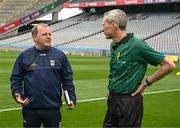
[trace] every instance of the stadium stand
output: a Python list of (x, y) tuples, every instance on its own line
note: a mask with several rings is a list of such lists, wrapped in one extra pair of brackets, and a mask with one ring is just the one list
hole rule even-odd
[(70, 2), (75, 3), (89, 2), (92, 2), (94, 0), (73, 0)]
[(180, 40), (179, 36), (180, 30), (180, 24), (178, 24), (178, 25), (174, 27), (169, 30), (162, 33), (163, 34), (159, 34), (159, 35), (154, 37), (147, 40), (146, 40), (148, 43), (150, 45), (158, 51), (160, 51), (166, 54), (175, 54), (180, 53)]
[(0, 13), (1, 17), (0, 22), (0, 26), (6, 25), (7, 24), (15, 20), (16, 19), (20, 18), (27, 15), (27, 14), (31, 14), (30, 13), (35, 11), (36, 10), (40, 9), (42, 7), (47, 5), (52, 2), (57, 1), (55, 0), (47, 0), (49, 1), (41, 0), (6, 0), (1, 4), (4, 6), (0, 6)]
[[(87, 14), (82, 14), (76, 17), (51, 25), (51, 29), (53, 30), (53, 38), (54, 46), (61, 49), (70, 50), (88, 50), (95, 51), (104, 49), (109, 50), (110, 41), (105, 39), (102, 30), (102, 14), (101, 16), (94, 14), (91, 15)], [(152, 47), (161, 52), (168, 53), (179, 54), (180, 48), (179, 28), (180, 19), (179, 18), (179, 13), (148, 13), (142, 16), (146, 18), (143, 18), (140, 16), (130, 21), (126, 30), (131, 33), (132, 32), (138, 37), (148, 42)], [(1, 40), (0, 43), (2, 45), (7, 45), (12, 47), (27, 48), (33, 46), (33, 42), (31, 38), (31, 34), (28, 33), (23, 35), (14, 37), (9, 39)], [(79, 19), (83, 19), (83, 16), (85, 19), (88, 17), (96, 17), (96, 20), (82, 20), (80, 22)]]
[(77, 3), (88, 2), (96, 2), (109, 1), (115, 1), (113, 0), (74, 0), (70, 1), (73, 3)]
[(175, 24), (179, 22), (180, 22), (180, 20), (178, 19), (172, 18), (175, 17), (179, 16), (179, 13), (168, 13), (170, 14), (166, 13), (150, 13), (145, 15), (149, 16), (148, 17), (142, 20), (141, 19), (139, 20), (133, 20), (130, 22), (129, 23), (127, 29), (130, 32), (134, 32), (136, 36), (142, 39), (146, 38), (163, 30), (170, 27)]
[[(175, 54), (179, 53), (180, 49), (180, 43), (179, 45), (180, 39), (178, 36), (179, 30), (179, 26), (180, 21), (172, 17), (176, 17), (180, 14), (172, 13), (174, 14), (148, 14), (148, 18), (144, 19), (143, 21), (141, 20), (134, 20), (130, 21), (127, 30), (130, 32), (132, 32), (138, 37), (145, 40), (147, 43), (157, 50), (161, 52), (171, 54)], [(77, 41), (71, 44), (68, 44), (60, 46), (61, 48), (65, 47), (64, 48), (68, 47), (69, 48), (89, 48), (93, 49), (97, 48), (102, 49), (109, 49), (109, 43), (106, 42), (108, 41), (104, 39), (104, 37), (103, 33), (101, 33), (99, 34), (86, 39)], [(145, 39), (148, 37), (149, 37), (149, 39)], [(169, 27), (169, 30), (165, 30), (168, 29)], [(154, 35), (154, 37), (151, 36)]]

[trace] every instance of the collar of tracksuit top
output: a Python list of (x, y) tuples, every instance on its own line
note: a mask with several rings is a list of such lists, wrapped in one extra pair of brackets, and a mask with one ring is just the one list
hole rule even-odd
[(124, 43), (128, 42), (128, 40), (132, 38), (133, 37), (134, 37), (133, 33), (127, 33), (127, 37), (126, 35), (122, 40), (117, 43), (114, 43), (112, 47), (113, 51), (114, 50), (119, 47), (122, 43)]
[(41, 49), (36, 48), (36, 46), (34, 46), (34, 49), (39, 52), (41, 53), (42, 52), (47, 52), (52, 48), (50, 47), (44, 50), (39, 50)]

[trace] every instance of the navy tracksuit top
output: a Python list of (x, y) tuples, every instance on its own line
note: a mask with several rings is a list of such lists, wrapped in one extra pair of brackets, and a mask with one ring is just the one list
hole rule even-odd
[(31, 48), (21, 53), (18, 57), (14, 65), (14, 67), (10, 78), (11, 84), (11, 88), (13, 97), (15, 98), (15, 93), (19, 93), (23, 99), (28, 98), (29, 98), (30, 101), (28, 105), (25, 105), (22, 107), (27, 108), (58, 108), (62, 106), (62, 99), (61, 101), (62, 90), (61, 88), (68, 91), (71, 100), (75, 103), (76, 101), (75, 89), (74, 86), (72, 76), (73, 75), (71, 67), (65, 54), (61, 51), (57, 49), (52, 47), (44, 51), (42, 51), (38, 50), (34, 47)]

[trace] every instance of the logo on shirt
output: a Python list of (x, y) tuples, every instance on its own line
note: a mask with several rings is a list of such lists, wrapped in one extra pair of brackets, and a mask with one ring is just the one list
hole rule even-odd
[(44, 53), (40, 54), (38, 55), (40, 56), (46, 56), (46, 54)]
[(127, 61), (122, 61), (121, 64), (125, 64), (126, 62)]
[(51, 66), (55, 66), (55, 61), (54, 60), (50, 60), (50, 64)]
[(121, 55), (122, 56), (120, 52), (119, 51), (116, 58), (118, 62), (119, 59), (121, 59)]
[(30, 66), (31, 68), (36, 67), (38, 67), (38, 64), (34, 63), (33, 62)]

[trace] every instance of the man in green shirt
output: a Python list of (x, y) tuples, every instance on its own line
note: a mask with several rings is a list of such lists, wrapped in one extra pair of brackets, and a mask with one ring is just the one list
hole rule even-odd
[[(104, 128), (131, 127), (141, 127), (141, 123), (143, 114), (143, 92), (145, 88), (163, 77), (172, 71), (176, 66), (172, 61), (168, 59), (162, 54), (158, 52), (151, 48), (148, 44), (141, 40), (133, 36), (133, 34), (127, 33), (126, 30), (127, 21), (128, 21), (126, 14), (121, 10), (116, 9), (108, 12), (104, 14), (103, 23), (102, 23), (106, 39), (112, 39), (111, 47), (110, 48), (111, 54), (110, 67), (109, 84), (108, 86), (109, 94), (107, 102), (108, 107), (107, 110), (103, 125)], [(161, 67), (153, 74), (147, 78), (143, 81), (142, 81), (146, 72), (148, 63), (154, 66), (160, 65)]]

